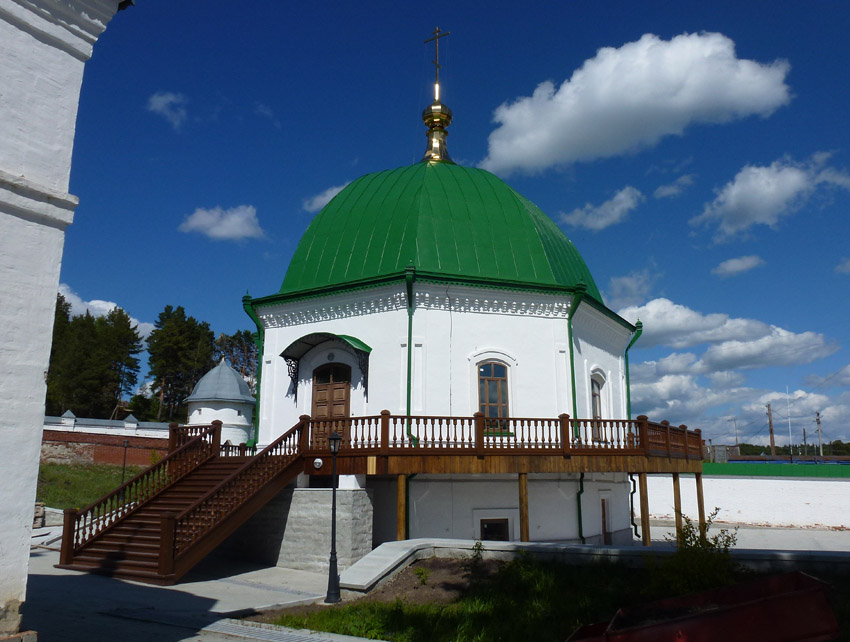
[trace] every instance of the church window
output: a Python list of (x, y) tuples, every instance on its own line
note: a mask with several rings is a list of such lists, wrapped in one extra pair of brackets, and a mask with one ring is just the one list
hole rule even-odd
[(597, 376), (591, 377), (591, 398), (592, 402), (591, 407), (593, 419), (602, 419), (602, 389), (603, 383)]
[(600, 372), (594, 372), (590, 378), (591, 400), (592, 435), (593, 441), (601, 441), (604, 439), (603, 434), (604, 433), (601, 421), (607, 413), (604, 410), (604, 392), (605, 380), (603, 376)]
[(509, 417), (508, 390), (508, 367), (502, 363), (492, 361), (478, 364), (479, 396), (479, 410), (488, 418)]

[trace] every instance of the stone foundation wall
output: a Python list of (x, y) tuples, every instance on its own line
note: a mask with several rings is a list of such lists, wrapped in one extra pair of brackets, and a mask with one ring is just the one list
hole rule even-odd
[[(330, 549), (331, 513), (331, 489), (288, 488), (270, 502), (234, 533), (221, 547), (221, 552), (287, 568), (323, 572), (327, 572)], [(371, 491), (363, 489), (337, 490), (337, 557), (340, 572), (372, 550), (373, 503)]]
[(168, 440), (148, 437), (129, 437), (114, 435), (44, 430), (43, 434), (40, 459), (41, 463), (56, 463), (71, 464), (89, 463), (122, 465), (124, 456), (124, 440), (128, 441), (126, 464), (136, 466), (149, 466), (152, 462), (152, 453), (160, 458), (167, 454)]

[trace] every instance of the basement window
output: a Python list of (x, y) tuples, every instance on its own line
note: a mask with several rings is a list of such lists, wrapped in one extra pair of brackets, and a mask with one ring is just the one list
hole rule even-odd
[(480, 539), (488, 541), (509, 541), (509, 520), (505, 518), (480, 519)]

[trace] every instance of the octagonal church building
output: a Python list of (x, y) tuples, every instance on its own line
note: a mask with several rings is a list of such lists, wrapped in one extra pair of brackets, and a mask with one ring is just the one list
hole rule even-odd
[[(429, 136), (426, 154), (418, 164), (366, 175), (349, 184), (319, 212), (298, 244), (279, 293), (259, 298), (244, 297), (244, 307), (256, 323), (262, 347), (256, 442), (264, 447), (306, 416), (344, 435), (343, 449), (379, 436), (356, 432), (360, 424), (387, 414), (395, 437), (418, 449), (412, 456), (441, 457), (431, 449), (432, 442), (450, 450), (473, 445), (476, 418), (484, 426), (483, 435), (493, 447), (531, 449), (560, 438), (559, 425), (568, 414), (570, 440), (594, 447), (626, 436), (606, 432), (591, 420), (629, 420), (627, 351), (637, 328), (607, 308), (582, 255), (552, 220), (533, 203), (487, 170), (456, 165), (445, 150), (451, 111), (437, 100), (422, 112)], [(399, 480), (379, 473), (376, 460), (367, 474), (343, 475), (339, 487), (366, 492), (373, 515), (373, 544), (405, 536), (520, 540), (525, 526), (530, 540), (571, 540), (586, 542), (631, 542), (630, 485), (625, 471), (529, 472), (518, 492), (516, 466), (482, 474), (449, 465)], [(528, 526), (520, 524), (520, 495), (526, 492)], [(300, 480), (299, 486), (319, 485), (319, 476)], [(403, 484), (405, 497), (395, 497)]]

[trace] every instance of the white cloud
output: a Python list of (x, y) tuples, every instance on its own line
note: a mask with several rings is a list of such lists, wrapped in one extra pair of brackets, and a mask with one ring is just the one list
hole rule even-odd
[(850, 387), (850, 364), (825, 377), (813, 375), (806, 378), (805, 382), (809, 385), (816, 387), (834, 386), (839, 387)]
[(747, 378), (741, 373), (732, 371), (719, 371), (708, 374), (708, 376), (712, 384), (716, 388), (725, 389), (741, 387)]
[(828, 342), (823, 334), (811, 332), (794, 333), (776, 326), (771, 326), (770, 334), (754, 340), (731, 340), (710, 346), (704, 353), (701, 361), (707, 369), (712, 371), (723, 370), (763, 368), (773, 366), (784, 366), (809, 363), (832, 354), (839, 349), (838, 345)]
[(789, 159), (780, 159), (767, 166), (744, 166), (733, 179), (718, 191), (714, 201), (707, 204), (701, 214), (691, 219), (691, 225), (718, 223), (717, 240), (723, 240), (745, 231), (756, 224), (775, 228), (781, 219), (794, 213), (811, 197), (818, 187), (839, 187), (850, 190), (850, 176), (835, 169), (823, 166), (830, 156), (825, 153), (817, 153), (806, 163), (797, 163)]
[(841, 262), (835, 267), (835, 271), (839, 273), (850, 274), (850, 258), (843, 258)]
[(480, 165), (493, 172), (509, 173), (516, 170), (534, 171), (557, 165), (619, 155), (639, 148), (652, 146), (666, 136), (681, 135), (688, 126), (697, 123), (723, 123), (753, 115), (768, 116), (791, 99), (785, 79), (790, 67), (784, 60), (765, 64), (736, 57), (734, 41), (719, 33), (680, 34), (667, 42), (651, 33), (618, 48), (602, 48), (558, 87), (550, 80), (539, 84), (532, 94), (504, 103), (494, 111), (494, 120), (499, 126), (490, 134), (488, 154)]
[(744, 387), (736, 387), (717, 390), (701, 386), (693, 375), (679, 374), (669, 374), (654, 378), (650, 381), (631, 385), (631, 400), (636, 413), (645, 414), (655, 421), (666, 419), (675, 425), (683, 422), (692, 428), (704, 427), (703, 413), (712, 408), (743, 401), (752, 398), (753, 389)]
[(351, 182), (350, 181), (340, 185), (330, 187), (318, 194), (308, 198), (303, 201), (303, 209), (308, 212), (312, 213), (320, 210)]
[(721, 277), (728, 277), (737, 275), (753, 269), (764, 264), (764, 260), (760, 257), (756, 255), (748, 255), (723, 261), (710, 272)]
[(242, 240), (250, 238), (263, 238), (265, 235), (258, 221), (255, 207), (248, 205), (240, 205), (226, 210), (220, 207), (208, 209), (198, 208), (179, 225), (179, 231), (188, 233), (197, 232), (213, 240)]
[(637, 347), (664, 345), (677, 349), (704, 344), (710, 345), (689, 372), (700, 373), (808, 363), (832, 354), (838, 349), (837, 345), (828, 341), (823, 334), (811, 332), (796, 333), (752, 319), (734, 318), (718, 313), (705, 315), (663, 298), (653, 300), (642, 306), (631, 306), (620, 311), (620, 315), (633, 323), (639, 319), (643, 322), (644, 330)]
[(644, 270), (633, 272), (625, 276), (611, 278), (604, 298), (611, 309), (619, 309), (628, 306), (637, 306), (646, 300), (652, 286), (658, 275), (650, 272), (648, 268)]
[[(116, 302), (95, 299), (87, 301), (84, 300), (65, 283), (60, 283), (58, 291), (71, 306), (71, 314), (74, 316), (83, 315), (87, 312), (96, 317), (105, 316), (115, 308), (120, 307)], [(154, 323), (141, 322), (134, 317), (130, 317), (131, 323), (137, 326), (137, 330), (144, 340), (155, 328)]]
[(700, 344), (721, 342), (729, 339), (750, 340), (759, 338), (770, 333), (770, 326), (762, 322), (748, 319), (734, 319), (725, 314), (717, 313), (704, 315), (680, 304), (676, 304), (665, 298), (656, 298), (641, 306), (630, 306), (619, 311), (620, 315), (634, 324), (639, 318), (644, 324), (643, 333), (637, 345), (641, 347), (649, 347), (657, 345), (666, 345), (675, 349), (679, 349)]
[(580, 227), (596, 231), (604, 229), (610, 226), (624, 221), (630, 211), (636, 208), (638, 204), (644, 200), (642, 193), (634, 187), (626, 186), (616, 193), (612, 198), (598, 206), (588, 203), (582, 208), (573, 210), (570, 214), (561, 213), (559, 222), (576, 227)]
[(281, 122), (276, 116), (274, 112), (270, 106), (264, 103), (257, 103), (255, 109), (255, 113), (262, 116), (268, 118), (275, 128), (280, 129), (282, 128)]
[(179, 129), (180, 125), (184, 122), (187, 116), (186, 105), (189, 101), (183, 94), (170, 92), (158, 92), (149, 97), (147, 106), (147, 110), (157, 114), (161, 116), (169, 122), (175, 130)]
[(671, 183), (659, 186), (654, 192), (653, 194), (656, 199), (675, 197), (681, 194), (685, 189), (693, 184), (695, 174), (687, 174), (679, 177)]

